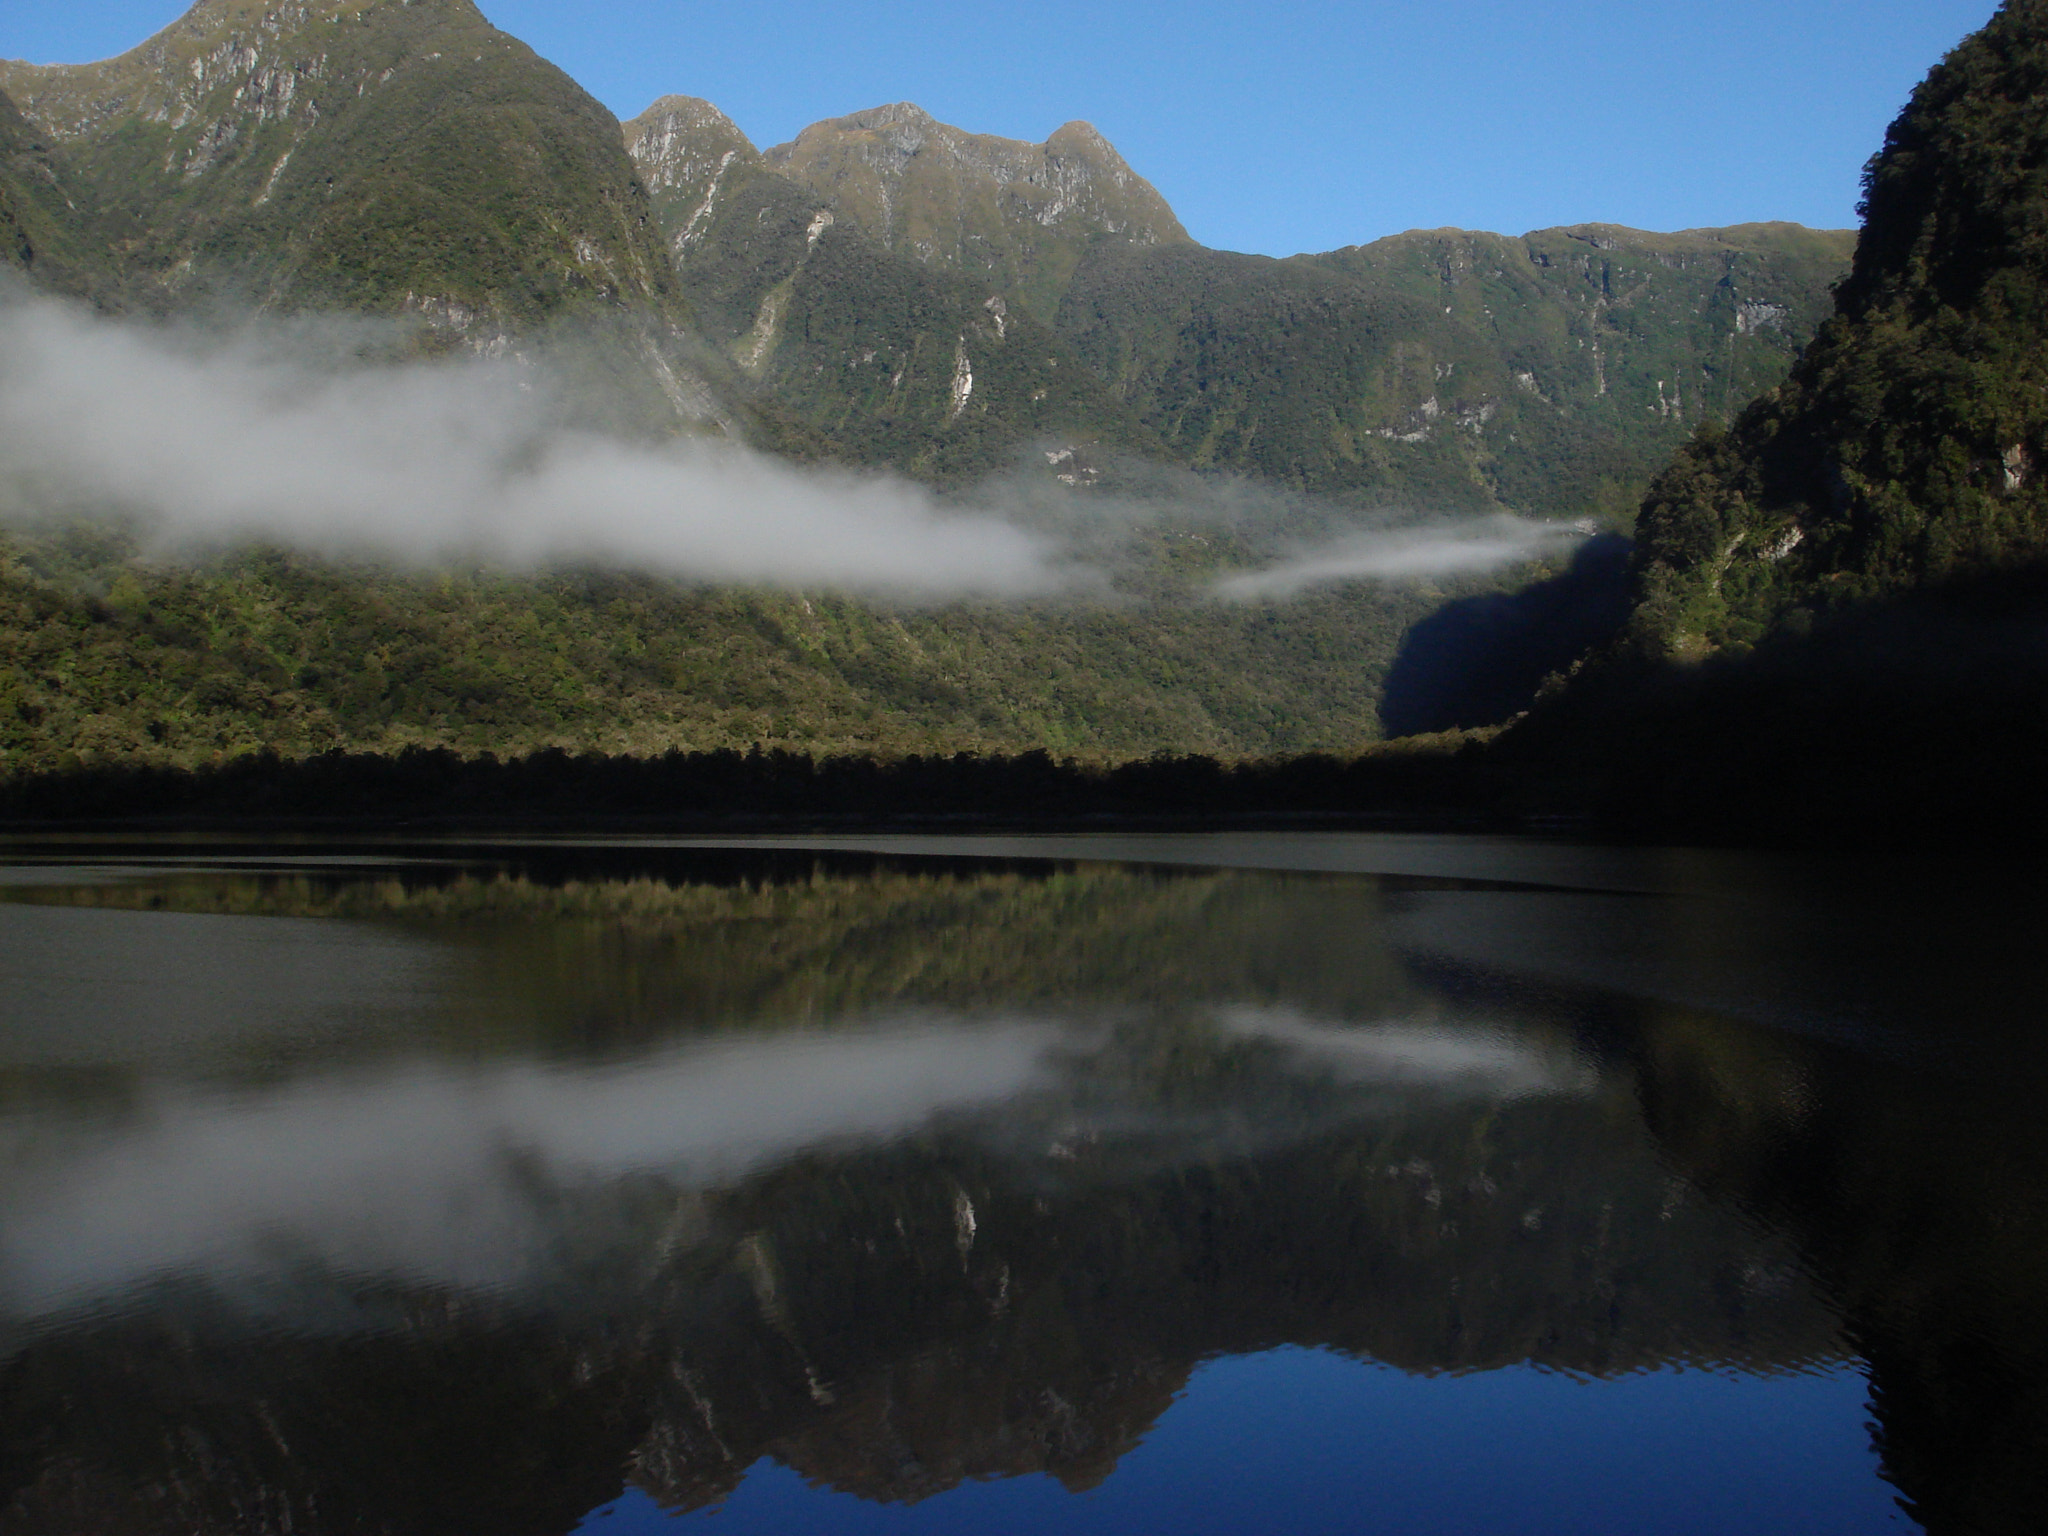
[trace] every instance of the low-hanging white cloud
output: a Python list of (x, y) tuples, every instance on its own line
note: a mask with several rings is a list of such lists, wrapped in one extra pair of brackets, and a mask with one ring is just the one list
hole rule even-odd
[(224, 339), (98, 318), (50, 300), (0, 303), (0, 471), (34, 504), (134, 516), (164, 545), (260, 538), (318, 552), (424, 560), (474, 558), (526, 566), (581, 560), (721, 583), (795, 585), (904, 596), (1022, 596), (1075, 583), (1056, 542), (993, 514), (944, 509), (926, 489), (894, 477), (803, 469), (724, 443), (637, 444), (559, 428), (547, 379), (516, 360), (466, 359), (338, 369), (309, 360), (278, 331), (249, 326)]
[(1593, 531), (1584, 523), (1543, 523), (1500, 515), (1391, 529), (1351, 533), (1266, 568), (1220, 579), (1213, 588), (1219, 596), (1239, 600), (1292, 597), (1311, 587), (1361, 579), (1403, 581), (1489, 571), (1515, 565), (1576, 544)]

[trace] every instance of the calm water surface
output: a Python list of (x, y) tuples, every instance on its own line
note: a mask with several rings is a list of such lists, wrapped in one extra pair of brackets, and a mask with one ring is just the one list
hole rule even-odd
[(1843, 864), (1480, 839), (1311, 835), (303, 844), (18, 841), (0, 847), (0, 1533), (1117, 1532), (2037, 1532), (2048, 1528), (2048, 926), (2029, 871)]

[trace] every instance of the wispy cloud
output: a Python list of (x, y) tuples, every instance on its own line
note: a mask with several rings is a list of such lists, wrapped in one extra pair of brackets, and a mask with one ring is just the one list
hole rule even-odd
[(1213, 588), (1219, 595), (1238, 600), (1291, 597), (1313, 586), (1364, 579), (1403, 581), (1489, 571), (1524, 562), (1578, 543), (1592, 531), (1587, 525), (1534, 522), (1503, 515), (1344, 535), (1263, 569), (1220, 579)]
[[(579, 399), (544, 363), (512, 356), (368, 365), (344, 360), (387, 340), (372, 321), (288, 324), (254, 321), (213, 329), (113, 321), (52, 300), (0, 289), (0, 508), (123, 516), (166, 553), (259, 538), (317, 554), (423, 562), (472, 561), (523, 569), (585, 563), (721, 584), (786, 586), (916, 600), (1107, 591), (1131, 529), (1150, 523), (1232, 531), (1256, 548), (1266, 519), (1329, 521), (1335, 511), (1252, 485), (1130, 465), (1125, 488), (1060, 499), (1051, 485), (1013, 476), (960, 503), (898, 476), (798, 466), (727, 441), (633, 442), (570, 427)], [(1506, 567), (1570, 545), (1587, 530), (1497, 516), (1343, 534), (1212, 586), (1225, 599), (1287, 599), (1316, 586), (1353, 579), (1413, 580)]]
[(507, 359), (334, 368), (276, 328), (247, 327), (226, 338), (105, 320), (47, 300), (0, 303), (0, 470), (33, 505), (125, 513), (167, 545), (263, 538), (319, 552), (417, 559), (474, 558), (526, 566), (585, 560), (722, 583), (798, 585), (902, 596), (1023, 595), (1074, 584), (1056, 542), (992, 513), (955, 512), (902, 478), (804, 469), (725, 443), (636, 444), (559, 428), (556, 391), (543, 371)]

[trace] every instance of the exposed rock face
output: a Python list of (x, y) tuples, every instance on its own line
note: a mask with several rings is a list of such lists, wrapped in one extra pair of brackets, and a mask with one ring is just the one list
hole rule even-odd
[(768, 149), (763, 163), (809, 188), (888, 247), (928, 264), (955, 269), (1003, 290), (1042, 318), (1051, 318), (1082, 248), (1101, 237), (1139, 246), (1186, 242), (1187, 234), (1164, 200), (1091, 125), (1077, 122), (1062, 126), (1043, 145), (971, 133), (940, 123), (911, 103), (897, 103), (811, 125), (792, 143)]
[[(0, 81), (39, 128), (61, 141), (79, 140), (135, 115), (149, 122), (188, 126), (220, 103), (221, 86), (233, 86), (236, 103), (288, 109), (296, 88), (277, 56), (280, 42), (315, 21), (334, 25), (365, 7), (347, 0), (327, 0), (323, 3), (264, 3), (260, 0), (201, 0), (186, 15), (134, 49), (110, 59), (79, 66), (42, 66), (0, 60)], [(296, 62), (316, 72), (325, 60), (323, 54)]]
[(651, 191), (680, 190), (702, 193), (728, 156), (750, 163), (760, 158), (757, 150), (738, 127), (713, 104), (698, 98), (673, 95), (660, 98), (639, 116), (622, 125), (628, 150)]
[(715, 106), (698, 98), (669, 95), (658, 100), (642, 114), (623, 125), (625, 145), (646, 186), (658, 217), (669, 232), (678, 259), (706, 230), (716, 197), (731, 182), (735, 169), (743, 175), (759, 166), (761, 155), (741, 130)]
[(715, 106), (693, 98), (670, 95), (624, 126), (623, 132), (698, 324), (760, 398), (774, 400), (773, 418), (761, 421), (756, 439), (788, 451), (890, 465), (941, 480), (969, 478), (1004, 463), (1030, 439), (1074, 435), (1154, 449), (1087, 367), (1027, 312), (1018, 313), (987, 278), (889, 246), (830, 192), (777, 170)]

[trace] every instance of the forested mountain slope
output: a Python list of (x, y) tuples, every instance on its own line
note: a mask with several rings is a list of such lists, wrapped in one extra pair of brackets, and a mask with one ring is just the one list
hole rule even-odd
[(79, 227), (78, 212), (66, 188), (66, 179), (45, 138), (23, 117), (10, 97), (0, 90), (0, 266), (28, 273), (44, 288), (66, 293), (88, 292), (109, 280), (105, 253), (96, 251)]
[(814, 189), (776, 171), (714, 106), (691, 98), (667, 97), (625, 126), (626, 141), (648, 189), (701, 334), (731, 360), (759, 411), (755, 440), (788, 453), (890, 467), (951, 484), (1005, 468), (1028, 444), (1090, 442), (1163, 457), (1161, 447), (1062, 340), (987, 284), (891, 250)]
[(201, 284), (259, 300), (299, 299), (374, 311), (412, 309), (493, 327), (537, 320), (580, 298), (674, 303), (674, 282), (609, 114), (562, 73), (489, 24), (468, 0), (324, 0), (295, 4), (202, 0), (184, 18), (128, 54), (85, 67), (0, 64), (0, 81), (33, 124), (57, 144), (90, 203), (92, 225), (116, 238), (135, 275), (173, 291)]
[(2048, 0), (2008, 0), (1989, 24), (1942, 60), (1913, 95), (1866, 173), (1866, 221), (1834, 311), (1786, 381), (1722, 427), (1702, 426), (1654, 481), (1638, 520), (1630, 609), (1622, 637), (1501, 744), (1546, 798), (1667, 835), (1897, 843), (2048, 840), (2038, 789), (2048, 762), (2048, 499), (2048, 121)]
[(76, 248), (113, 253), (93, 295), (116, 308), (157, 312), (256, 308), (404, 317), (419, 349), (548, 350), (571, 377), (591, 421), (669, 433), (720, 417), (717, 360), (699, 358), (686, 332), (691, 317), (612, 116), (556, 68), (489, 24), (469, 0), (201, 0), (182, 19), (127, 54), (83, 67), (0, 63), (0, 80), (61, 170), (70, 200), (65, 236)]
[[(1852, 246), (1849, 234), (1769, 224), (1664, 236), (1596, 225), (1513, 237), (1456, 231), (1415, 232), (1347, 250), (1280, 261), (1199, 247), (1105, 142), (1072, 124), (1040, 147), (961, 133), (904, 103), (831, 121), (764, 155), (711, 103), (671, 96), (625, 130), (696, 312), (764, 390), (834, 456), (930, 468), (994, 462), (956, 441), (1101, 440), (1210, 471), (1251, 476), (1351, 502), (1628, 520), (1647, 476), (1702, 418), (1728, 414), (1780, 379), (1824, 313)], [(982, 395), (963, 424), (951, 396), (970, 376)]]
[(1336, 252), (1279, 261), (1188, 246), (1148, 250), (1097, 246), (1083, 262), (1060, 313), (1060, 329), (1176, 455), (1198, 465), (1258, 475), (1327, 494), (1511, 507), (1544, 515), (1626, 517), (1645, 476), (1703, 417), (1730, 412), (1781, 377), (1821, 317), (1850, 250), (1848, 234), (1769, 225), (1658, 235), (1601, 225), (1547, 230), (1520, 237), (1423, 230)]
[(1690, 655), (1752, 642), (1788, 616), (2030, 565), (2048, 549), (2048, 236), (2048, 7), (2039, 0), (2008, 0), (1987, 27), (1964, 42), (1919, 86), (1866, 173), (1865, 224), (1834, 312), (1788, 380), (1743, 412), (1728, 431), (1701, 430), (1653, 485), (1639, 525), (1641, 593), (1632, 633), (1651, 652)]

